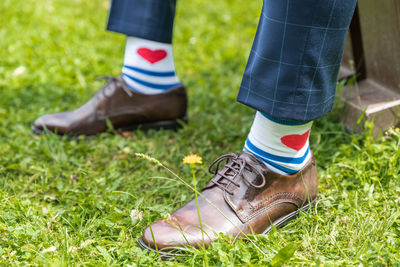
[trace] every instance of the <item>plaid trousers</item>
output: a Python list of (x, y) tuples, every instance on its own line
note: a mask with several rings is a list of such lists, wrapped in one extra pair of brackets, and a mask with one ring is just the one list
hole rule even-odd
[[(346, 34), (356, 5), (356, 0), (264, 0), (258, 28), (237, 98), (238, 102), (242, 103), (275, 118), (298, 121), (309, 121), (320, 117), (331, 110), (334, 100), (338, 74), (341, 62)], [(112, 0), (107, 29), (124, 34), (166, 43), (171, 43), (176, 0)]]

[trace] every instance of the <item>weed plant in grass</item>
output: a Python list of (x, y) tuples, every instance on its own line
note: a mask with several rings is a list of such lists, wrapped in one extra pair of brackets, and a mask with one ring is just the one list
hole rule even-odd
[(102, 84), (92, 78), (102, 74), (118, 75), (121, 69), (124, 44), (124, 36), (104, 31), (108, 5), (106, 0), (79, 1), (45, 0), (2, 0), (0, 7), (0, 265), (136, 265), (197, 266), (201, 265), (240, 266), (280, 265), (284, 262), (293, 265), (394, 265), (400, 261), (400, 178), (400, 133), (394, 129), (374, 141), (367, 124), (367, 130), (361, 135), (347, 135), (341, 125), (342, 115), (338, 108), (314, 123), (311, 138), (312, 148), (317, 159), (320, 181), (320, 198), (318, 205), (283, 229), (274, 231), (267, 236), (253, 236), (252, 240), (261, 250), (256, 249), (250, 243), (222, 237), (207, 250), (189, 250), (187, 256), (178, 261), (161, 262), (155, 253), (147, 253), (138, 248), (137, 241), (145, 227), (155, 220), (172, 212), (194, 196), (193, 191), (180, 183), (167, 171), (152, 162), (135, 157), (135, 152), (150, 155), (172, 170), (190, 184), (192, 180), (191, 168), (182, 164), (182, 158), (193, 152), (203, 157), (203, 164), (196, 169), (196, 178), (200, 189), (211, 177), (206, 171), (208, 163), (225, 152), (241, 151), (255, 111), (234, 102), (260, 13), (261, 1), (220, 0), (212, 2), (204, 0), (179, 1), (174, 40), (174, 47), (178, 73), (189, 89), (190, 103), (189, 118), (191, 123), (178, 132), (165, 131), (144, 133), (138, 130), (126, 138), (111, 132), (100, 135), (88, 141), (68, 141), (52, 135), (34, 137), (29, 128), (35, 118), (46, 113), (76, 108), (87, 100)]

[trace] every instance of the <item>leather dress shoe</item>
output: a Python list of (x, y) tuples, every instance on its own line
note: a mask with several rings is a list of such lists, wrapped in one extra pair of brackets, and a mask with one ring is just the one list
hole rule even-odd
[[(152, 251), (158, 250), (161, 256), (167, 258), (174, 255), (180, 255), (176, 251), (185, 246), (199, 247), (204, 245), (206, 247), (216, 239), (218, 233), (222, 233), (226, 236), (241, 237), (251, 234), (266, 234), (272, 229), (272, 225), (278, 228), (295, 218), (302, 211), (307, 211), (317, 198), (318, 184), (317, 174), (314, 156), (304, 168), (294, 175), (281, 175), (273, 172), (267, 168), (265, 164), (252, 155), (246, 152), (239, 154), (230, 154), (222, 156), (210, 166), (210, 170), (215, 176), (206, 186), (198, 197), (198, 210), (195, 198), (173, 213), (166, 219), (159, 220), (145, 230), (139, 244), (142, 248)], [(223, 168), (219, 169), (222, 162), (226, 162)], [(217, 166), (216, 171), (212, 170), (213, 165)], [(201, 220), (199, 220), (199, 211)]]
[(108, 119), (116, 130), (133, 130), (139, 127), (144, 130), (151, 129), (178, 129), (181, 123), (186, 121), (187, 97), (185, 86), (181, 85), (177, 87), (160, 94), (152, 95), (146, 95), (131, 90), (124, 81), (121, 76), (118, 77), (108, 77), (108, 83), (96, 93), (92, 99), (78, 109), (72, 111), (53, 114), (43, 116), (37, 119), (32, 126), (32, 131), (37, 134), (42, 134), (46, 130), (62, 135), (70, 135), (75, 136), (82, 135), (91, 136), (103, 132), (107, 130), (107, 121)]

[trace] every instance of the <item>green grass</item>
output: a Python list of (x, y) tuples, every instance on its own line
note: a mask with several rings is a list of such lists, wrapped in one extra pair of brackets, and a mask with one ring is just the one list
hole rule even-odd
[[(312, 148), (318, 161), (320, 178), (320, 200), (317, 207), (291, 223), (285, 228), (253, 239), (262, 252), (249, 243), (222, 238), (206, 250), (193, 250), (179, 262), (162, 262), (155, 253), (147, 254), (138, 247), (137, 240), (147, 225), (179, 207), (193, 197), (193, 192), (179, 183), (165, 170), (148, 161), (135, 157), (134, 153), (144, 153), (158, 159), (188, 182), (192, 181), (190, 168), (182, 164), (182, 157), (190, 153), (202, 155), (204, 164), (196, 171), (200, 188), (212, 177), (205, 171), (212, 160), (224, 153), (241, 150), (255, 111), (234, 102), (257, 24), (262, 1), (219, 0), (211, 2), (207, 0), (180, 1), (176, 22), (174, 45), (178, 73), (189, 89), (190, 102), (189, 125), (177, 133), (169, 131), (143, 133), (138, 131), (126, 138), (112, 133), (105, 133), (89, 141), (65, 141), (53, 136), (34, 136), (29, 128), (36, 117), (47, 113), (75, 108), (86, 101), (102, 84), (92, 78), (102, 74), (119, 75), (124, 48), (124, 36), (104, 31), (107, 14), (108, 1), (58, 0), (2, 0), (0, 6), (0, 265), (168, 265), (208, 265), (227, 266), (279, 264), (288, 258), (291, 265), (393, 265), (400, 262), (400, 133), (396, 131), (374, 140), (368, 130), (358, 136), (346, 134), (341, 124), (342, 115), (337, 106), (331, 113), (315, 122), (311, 136)], [(130, 214), (133, 209), (143, 213), (143, 219), (132, 220)]]

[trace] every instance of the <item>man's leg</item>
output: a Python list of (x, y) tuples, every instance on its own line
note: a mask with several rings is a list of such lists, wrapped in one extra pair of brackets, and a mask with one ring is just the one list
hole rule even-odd
[(116, 32), (122, 33), (128, 36), (126, 46), (124, 61), (124, 66), (122, 70), (123, 78), (130, 89), (145, 94), (156, 94), (164, 92), (180, 85), (179, 80), (176, 75), (172, 47), (172, 34), (176, 3), (176, 0), (169, 0), (165, 1), (155, 0), (125, 1), (112, 1), (107, 29)]
[(168, 247), (187, 245), (197, 246), (203, 244), (208, 245), (216, 238), (215, 234), (222, 232), (226, 235), (240, 236), (253, 233), (268, 233), (274, 223), (278, 228), (297, 216), (300, 211), (308, 209), (317, 197), (317, 175), (315, 161), (309, 149), (308, 141), (312, 120), (321, 116), (330, 110), (333, 102), (345, 38), (357, 0), (265, 0), (257, 33), (238, 97), (238, 101), (254, 108), (258, 111), (242, 153), (224, 155), (214, 162), (215, 166), (214, 177), (206, 186), (198, 200), (193, 200), (172, 214), (169, 220), (161, 220), (146, 229), (140, 242), (141, 246), (150, 250), (165, 249), (168, 254)]
[(86, 104), (74, 111), (48, 115), (42, 117), (36, 120), (32, 128), (35, 133), (42, 133), (45, 128), (58, 134), (79, 135), (93, 135), (107, 130), (107, 119), (118, 129), (134, 129), (138, 127), (144, 129), (175, 128), (179, 126), (179, 120), (185, 120), (187, 100), (185, 88), (180, 82), (175, 72), (173, 53), (171, 44), (176, 0), (113, 0), (111, 4), (107, 29), (127, 35), (127, 39), (122, 76), (110, 78), (108, 83)]
[(282, 174), (289, 174), (297, 172), (304, 167), (311, 158), (308, 141), (311, 125), (311, 120), (320, 117), (331, 109), (334, 99), (338, 74), (342, 57), (345, 38), (355, 6), (356, 0), (293, 1), (289, 0), (280, 1), (266, 0), (264, 6), (257, 34), (254, 42), (238, 96), (238, 101), (258, 110), (257, 114), (245, 145), (245, 150), (251, 153), (266, 164), (270, 169)]

